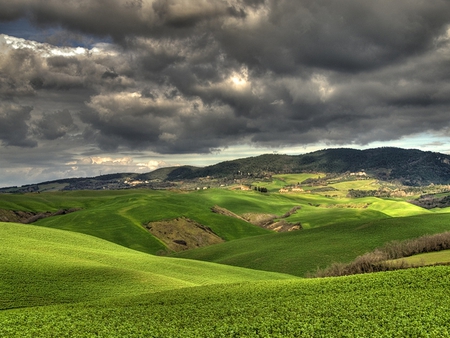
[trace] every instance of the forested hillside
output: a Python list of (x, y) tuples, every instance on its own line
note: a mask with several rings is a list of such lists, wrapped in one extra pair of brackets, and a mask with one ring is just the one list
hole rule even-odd
[[(270, 174), (309, 172), (336, 173), (364, 171), (369, 175), (378, 179), (396, 181), (401, 184), (415, 186), (433, 184), (445, 184), (450, 183), (450, 156), (439, 153), (397, 148), (379, 148), (364, 150), (341, 148), (339, 149), (326, 149), (302, 155), (293, 156), (274, 154), (269, 154), (224, 162), (202, 168), (188, 167), (181, 167), (168, 172), (166, 180), (187, 179), (210, 176), (218, 177), (231, 176), (254, 176), (259, 177)], [(156, 175), (158, 171), (146, 175), (150, 177)]]
[[(203, 181), (214, 179), (216, 185), (227, 185), (242, 179), (248, 181), (253, 179), (268, 178), (275, 174), (304, 173), (323, 173), (327, 174), (360, 173), (380, 180), (408, 186), (424, 186), (432, 184), (450, 184), (450, 155), (440, 153), (410, 149), (384, 147), (364, 150), (359, 150), (346, 148), (326, 149), (306, 154), (298, 155), (268, 154), (222, 162), (214, 165), (204, 167), (184, 166), (162, 168), (145, 174), (129, 173), (111, 174), (88, 178), (71, 178), (18, 187), (2, 188), (0, 192), (36, 192), (60, 190), (117, 190), (135, 187), (143, 187), (153, 189), (181, 188), (189, 190), (194, 189), (202, 184), (207, 186), (212, 181)], [(186, 184), (182, 187), (177, 183), (182, 181)]]

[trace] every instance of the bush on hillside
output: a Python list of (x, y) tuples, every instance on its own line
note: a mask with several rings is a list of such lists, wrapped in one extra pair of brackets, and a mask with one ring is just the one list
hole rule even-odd
[(394, 259), (406, 257), (422, 253), (432, 252), (450, 249), (450, 232), (446, 232), (438, 234), (432, 235), (427, 235), (420, 237), (416, 239), (408, 240), (403, 242), (393, 241), (386, 244), (382, 249), (388, 255), (388, 259)]
[(346, 264), (337, 262), (324, 269), (319, 269), (314, 273), (308, 275), (308, 277), (324, 277), (341, 276), (395, 270), (413, 267), (412, 265), (402, 261), (397, 264), (386, 264), (386, 260), (397, 259), (407, 257), (418, 254), (438, 251), (450, 249), (450, 231), (433, 235), (426, 235), (418, 238), (405, 241), (393, 241), (388, 243), (382, 247), (373, 251), (357, 257), (354, 261)]

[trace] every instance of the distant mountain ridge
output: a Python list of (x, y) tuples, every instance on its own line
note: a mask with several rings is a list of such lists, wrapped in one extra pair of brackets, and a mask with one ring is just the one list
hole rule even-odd
[(347, 148), (337, 148), (321, 150), (301, 155), (288, 155), (268, 154), (223, 162), (202, 168), (190, 167), (177, 167), (170, 171), (166, 168), (157, 170), (144, 176), (149, 177), (158, 174), (159, 170), (164, 170), (167, 174), (166, 180), (194, 179), (200, 177), (224, 177), (240, 173), (244, 175), (260, 176), (266, 174), (296, 173), (307, 172), (339, 173), (364, 171), (368, 174), (376, 178), (387, 181), (396, 181), (405, 185), (416, 186), (434, 184), (450, 184), (450, 155), (427, 151), (388, 147), (359, 150)]
[[(372, 177), (385, 181), (392, 181), (409, 186), (422, 186), (432, 184), (450, 184), (450, 155), (435, 152), (389, 147), (383, 147), (364, 150), (360, 150), (348, 148), (331, 148), (300, 155), (266, 154), (258, 156), (226, 161), (205, 167), (183, 166), (161, 168), (145, 174), (123, 173), (105, 175), (89, 178), (74, 178), (58, 180), (32, 185), (24, 186), (12, 192), (32, 191), (39, 191), (39, 188), (31, 188), (44, 184), (48, 185), (55, 184), (65, 185), (63, 190), (92, 189), (122, 189), (136, 186), (129, 181), (141, 182), (140, 186), (161, 189), (172, 187), (174, 182), (204, 178), (225, 179), (231, 179), (239, 177), (265, 177), (275, 174), (314, 172), (326, 173), (365, 172)], [(8, 189), (4, 188), (0, 190), (4, 192)]]

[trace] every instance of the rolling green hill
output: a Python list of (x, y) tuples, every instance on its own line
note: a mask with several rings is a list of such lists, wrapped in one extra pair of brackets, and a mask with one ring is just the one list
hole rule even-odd
[(173, 255), (177, 257), (201, 260), (268, 271), (274, 271), (302, 276), (319, 268), (324, 268), (334, 262), (349, 262), (358, 256), (377, 248), (390, 241), (411, 239), (427, 234), (432, 234), (450, 230), (450, 214), (444, 213), (382, 219), (368, 222), (361, 222), (337, 223), (332, 225), (294, 232), (273, 234), (242, 239), (179, 253)]
[(392, 260), (389, 261), (389, 263), (394, 264), (398, 263), (405, 262), (414, 266), (424, 266), (429, 265), (446, 264), (450, 264), (450, 250), (444, 250), (440, 251), (419, 254), (408, 257)]
[[(313, 186), (311, 192), (278, 193), (279, 187), (310, 176), (307, 174), (286, 174), (274, 177), (274, 181), (267, 182), (268, 193), (222, 189), (210, 189), (197, 191), (145, 190), (52, 192), (36, 194), (0, 194), (0, 209), (36, 211), (52, 211), (64, 208), (79, 208), (80, 210), (69, 214), (42, 219), (33, 224), (38, 226), (72, 231), (98, 237), (131, 249), (153, 254), (168, 254), (172, 252), (161, 237), (156, 237), (144, 227), (152, 228), (151, 222), (164, 222), (169, 226), (171, 220), (182, 218), (208, 228), (216, 235), (227, 242), (174, 254), (175, 257), (189, 258), (269, 271), (274, 271), (301, 276), (318, 268), (324, 268), (334, 262), (349, 262), (358, 256), (390, 241), (407, 239), (448, 230), (450, 222), (450, 215), (447, 209), (425, 209), (401, 199), (372, 197), (354, 198), (343, 197), (347, 191), (356, 187), (378, 187), (375, 180), (331, 181), (336, 197), (331, 197), (320, 192), (316, 193)], [(277, 233), (249, 223), (242, 218), (255, 219), (269, 214), (275, 221), (282, 219), (291, 224), (300, 224), (303, 230), (286, 233)], [(171, 241), (182, 244), (183, 234), (172, 234)], [(221, 214), (211, 211), (216, 205), (230, 213)], [(297, 210), (284, 219), (284, 215), (293, 209)]]
[(0, 250), (0, 310), (15, 308), (88, 301), (114, 297), (129, 296), (195, 286), (219, 283), (231, 283), (261, 280), (294, 278), (290, 276), (203, 262), (150, 255), (133, 250), (90, 236), (66, 231), (13, 223), (0, 223), (0, 236), (2, 243)]
[(89, 236), (65, 231), (12, 223), (0, 223), (0, 234), (2, 241), (0, 248), (0, 337), (144, 337), (228, 337), (232, 336), (251, 337), (346, 337), (350, 336), (429, 337), (450, 337), (448, 323), (450, 319), (450, 297), (448, 290), (450, 267), (436, 267), (354, 276), (308, 280), (280, 274), (239, 268), (203, 262), (153, 256), (123, 247)]
[(0, 209), (36, 211), (53, 211), (58, 209), (76, 207), (82, 210), (70, 214), (43, 219), (38, 221), (35, 225), (79, 232), (105, 239), (124, 246), (148, 253), (155, 253), (167, 250), (165, 245), (146, 230), (143, 225), (149, 222), (176, 218), (181, 216), (189, 218), (209, 227), (219, 236), (225, 240), (231, 240), (249, 236), (265, 234), (270, 231), (253, 225), (241, 220), (213, 213), (210, 208), (222, 200), (231, 199), (233, 192), (229, 191), (203, 192), (204, 191), (186, 193), (182, 192), (142, 190), (121, 190), (119, 191), (92, 191), (58, 192), (20, 195), (8, 194), (0, 194)]
[[(55, 262), (52, 240), (60, 241), (65, 238), (64, 232), (45, 229), (39, 229), (48, 240), (43, 242), (45, 248), (36, 255), (45, 262), (42, 269), (36, 260), (12, 261), (32, 275), (1, 279), (0, 300), (11, 300), (9, 309), (0, 311), (0, 337), (52, 337), (296, 337), (450, 337), (448, 324), (450, 320), (449, 267), (434, 267), (375, 274), (310, 280), (298, 279), (287, 279), (283, 276), (196, 262), (178, 261), (165, 267), (157, 264), (145, 254), (134, 252), (97, 240), (91, 241), (84, 235), (74, 235), (86, 243), (79, 248), (58, 244), (57, 252), (78, 258), (76, 271), (72, 260)], [(40, 244), (42, 240), (33, 235), (37, 228), (29, 227), (34, 230), (10, 236), (8, 250), (16, 250), (18, 245), (14, 238), (22, 241), (22, 235), (30, 236)], [(69, 280), (63, 272), (66, 267), (72, 274)]]
[[(31, 225), (0, 222), (0, 337), (233, 337), (343, 337), (366, 336), (395, 337), (450, 337), (450, 297), (448, 291), (450, 267), (433, 267), (346, 277), (318, 279), (303, 279), (306, 273), (338, 261), (347, 262), (392, 240), (402, 240), (450, 230), (449, 208), (427, 210), (398, 199), (373, 197), (347, 198), (344, 191), (376, 182), (363, 181), (331, 183), (339, 197), (331, 197), (322, 192), (278, 193), (278, 187), (296, 182), (300, 176), (282, 175), (267, 183), (269, 193), (215, 189), (195, 191), (163, 191), (143, 190), (53, 192), (34, 194), (0, 194), (0, 209), (32, 211), (54, 211), (67, 208), (82, 209), (69, 214), (42, 219)], [(143, 228), (150, 221), (167, 220), (183, 216), (206, 225), (227, 242), (163, 257), (147, 254), (168, 251), (161, 241)], [(301, 207), (284, 220), (303, 223), (303, 230), (277, 233), (252, 225), (242, 219), (212, 212), (211, 208), (217, 205), (241, 217), (250, 214), (272, 214), (279, 218), (294, 207)]]

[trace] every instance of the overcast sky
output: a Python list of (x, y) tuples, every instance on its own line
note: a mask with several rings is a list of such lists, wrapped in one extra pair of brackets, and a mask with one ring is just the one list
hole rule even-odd
[(20, 185), (67, 177), (91, 176), (115, 172), (147, 172), (162, 166), (182, 164), (207, 165), (226, 160), (272, 152), (297, 154), (330, 147), (368, 148), (382, 146), (395, 146), (450, 153), (450, 0), (440, 0), (101, 0), (0, 0), (0, 186)]

